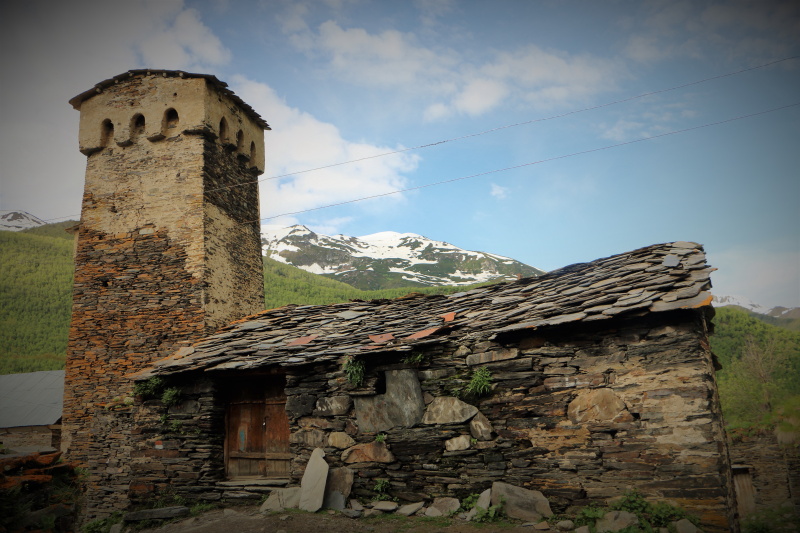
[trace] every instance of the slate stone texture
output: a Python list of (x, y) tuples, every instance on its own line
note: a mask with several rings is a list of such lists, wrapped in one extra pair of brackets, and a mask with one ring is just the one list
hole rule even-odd
[[(65, 372), (62, 448), (69, 458), (89, 468), (85, 519), (98, 518), (129, 507), (128, 497), (132, 442), (139, 430), (132, 423), (134, 415), (126, 407), (133, 399), (133, 382), (129, 375), (224, 325), (264, 308), (257, 186), (254, 179), (263, 169), (263, 147), (263, 130), (268, 125), (214, 77), (171, 71), (132, 71), (103, 82), (70, 101), (80, 112), (79, 148), (88, 157), (80, 226), (77, 230), (72, 315)], [(163, 454), (161, 470), (154, 467), (153, 474), (163, 474), (163, 464), (180, 459), (176, 450), (152, 450)], [(220, 135), (223, 122), (230, 130), (232, 138)]]
[[(412, 295), (394, 300), (357, 301), (327, 306), (289, 306), (263, 312), (256, 175), (263, 170), (263, 131), (268, 125), (214, 77), (170, 71), (132, 71), (101, 83), (71, 101), (81, 112), (80, 147), (88, 158), (81, 226), (78, 231), (73, 314), (66, 370), (63, 443), (69, 457), (89, 466), (86, 520), (147, 503), (159, 494), (177, 494), (190, 502), (261, 498), (279, 486), (297, 487), (305, 477), (321, 472), (312, 508), (321, 502), (328, 468), (353, 470), (352, 497), (374, 498), (376, 482), (402, 503), (480, 494), (498, 481), (543, 494), (557, 513), (593, 502), (604, 503), (633, 487), (652, 499), (669, 499), (701, 517), (704, 531), (729, 531), (732, 521), (730, 468), (707, 336), (711, 316), (710, 273), (701, 244), (683, 241), (655, 245), (529, 278), (444, 296)], [(271, 460), (291, 460), (287, 479), (225, 479), (227, 435), (225, 392), (237, 383), (256, 383), (264, 375), (283, 378), (290, 453), (274, 452)], [(162, 397), (132, 399), (134, 382), (154, 377), (179, 390), (177, 405), (165, 405)], [(346, 358), (364, 365), (364, 382), (351, 384), (342, 368)], [(469, 387), (477, 369), (487, 369), (492, 384), (484, 395)]]
[[(731, 522), (731, 479), (714, 376), (715, 359), (708, 346), (710, 272), (701, 245), (671, 242), (568, 268), (537, 278), (496, 285), (456, 295), (277, 309), (252, 316), (154, 365), (138, 377), (160, 376), (177, 386), (187, 387), (201, 376), (210, 383), (267, 371), (285, 375), (292, 458), (289, 486), (299, 484), (313, 448), (308, 438), (294, 438), (314, 430), (315, 442), (327, 442), (326, 458), (331, 468), (348, 467), (355, 471), (351, 497), (374, 498), (376, 480), (388, 480), (388, 494), (403, 503), (480, 493), (497, 481), (541, 492), (558, 513), (593, 502), (605, 503), (633, 487), (652, 499), (669, 499), (701, 517), (704, 531), (729, 531)], [(167, 472), (166, 484), (188, 498), (223, 497), (220, 445), (213, 444), (201, 455), (195, 443), (206, 437), (213, 443), (223, 429), (224, 407), (212, 393), (184, 397), (203, 406), (194, 418), (204, 434), (186, 441), (183, 467), (201, 475), (190, 484)], [(408, 388), (421, 390), (426, 412), (420, 420), (392, 415), (399, 407), (393, 399), (382, 412), (381, 399), (398, 397), (388, 393), (399, 374)], [(484, 397), (467, 394), (467, 386), (476, 368), (486, 368), (491, 374), (491, 389)], [(349, 383), (342, 367), (347, 355), (365, 363), (365, 381), (360, 387)], [(356, 403), (366, 398), (380, 427), (368, 422), (361, 428)], [(156, 412), (141, 419), (141, 432), (159, 434)], [(343, 451), (330, 443), (343, 443), (342, 432), (355, 442)], [(394, 340), (376, 344), (373, 337), (391, 332)], [(681, 259), (675, 267), (663, 264), (668, 254)], [(300, 346), (291, 342), (314, 335), (313, 339)], [(441, 405), (452, 407), (440, 419)], [(333, 410), (328, 398), (338, 398)]]

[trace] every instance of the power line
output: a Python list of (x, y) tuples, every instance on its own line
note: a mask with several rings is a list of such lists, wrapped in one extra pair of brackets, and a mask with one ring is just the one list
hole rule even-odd
[[(438, 146), (448, 143), (484, 135), (502, 130), (535, 123), (548, 121), (590, 111), (604, 108), (635, 100), (729, 77), (764, 68), (780, 63), (800, 58), (800, 56), (791, 56), (766, 63), (715, 76), (645, 93), (601, 104), (546, 117), (542, 117), (525, 121), (499, 126), (478, 132), (463, 135), (430, 143), (415, 146), (381, 153), (313, 168), (273, 176), (231, 185), (205, 190), (204, 195), (213, 192), (297, 175), (350, 164), (372, 159)], [(81, 216), (79, 214), (48, 219), (44, 219), (45, 222), (64, 220)], [(411, 188), (383, 194), (375, 197), (406, 192)], [(322, 209), (341, 204), (332, 204), (313, 209)], [(350, 203), (373, 197), (366, 197), (344, 203)], [(260, 220), (266, 220), (277, 217), (268, 217)], [(663, 135), (658, 135), (651, 138), (656, 138)], [(431, 184), (419, 188), (435, 185)], [(288, 213), (282, 216), (296, 213)], [(493, 171), (498, 172), (504, 169)]]
[(659, 94), (681, 89), (715, 80), (733, 76), (774, 65), (783, 62), (800, 58), (800, 56), (793, 56), (769, 62), (764, 64), (694, 81), (671, 87), (648, 92), (633, 96), (609, 102), (545, 117), (499, 126), (478, 132), (463, 135), (430, 143), (415, 146), (381, 153), (341, 162), (303, 170), (268, 177), (252, 181), (210, 189), (204, 192), (209, 193), (214, 191), (248, 185), (254, 182), (258, 183), (321, 170), (387, 156), (438, 146), (448, 143), (484, 135), (502, 130), (535, 123), (548, 121), (590, 111), (604, 108)]
[(284, 213), (243, 223), (257, 222), (329, 208), (392, 195), (455, 182), (544, 163), (611, 149), (623, 146), (683, 133), (745, 119), (778, 111), (800, 105), (800, 102), (719, 121), (645, 137), (623, 142), (552, 157), (535, 161), (460, 177), (382, 193), (292, 212)]

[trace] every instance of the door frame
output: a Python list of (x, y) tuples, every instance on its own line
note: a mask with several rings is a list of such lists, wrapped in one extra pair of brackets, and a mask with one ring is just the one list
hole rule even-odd
[[(294, 456), (289, 452), (288, 437), (290, 430), (287, 416), (286, 421), (285, 452), (267, 452), (269, 445), (265, 435), (263, 442), (264, 452), (240, 452), (245, 460), (250, 453), (255, 454), (253, 459), (260, 459), (264, 461), (264, 472), (254, 475), (230, 475), (232, 439), (238, 439), (238, 435), (231, 434), (230, 427), (231, 405), (239, 403), (258, 403), (262, 402), (266, 410), (269, 405), (282, 405), (284, 414), (286, 401), (285, 391), (286, 381), (285, 372), (277, 370), (230, 375), (220, 381), (221, 396), (224, 409), (224, 434), (223, 449), (224, 455), (223, 468), (226, 479), (230, 480), (254, 478), (265, 479), (273, 477), (288, 478), (288, 472), (283, 476), (270, 476), (270, 472), (266, 470), (270, 460), (275, 461), (290, 461)], [(280, 396), (266, 396), (269, 389), (280, 390)], [(248, 397), (256, 399), (253, 401), (242, 399)], [(266, 417), (263, 426), (266, 432)]]

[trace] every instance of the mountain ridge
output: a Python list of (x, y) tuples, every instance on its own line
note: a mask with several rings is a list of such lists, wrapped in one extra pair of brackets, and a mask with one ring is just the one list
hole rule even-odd
[(396, 287), (419, 287), (445, 285), (458, 286), (499, 281), (508, 281), (521, 277), (542, 275), (544, 271), (501, 255), (463, 249), (446, 242), (434, 240), (417, 234), (387, 231), (356, 237), (341, 234), (333, 236), (317, 233), (302, 225), (286, 226), (262, 226), (262, 249), (265, 256), (310, 272), (342, 281), (362, 290)]
[(25, 211), (12, 211), (4, 210), (0, 212), (0, 230), (11, 231), (20, 231), (45, 225), (46, 223), (37, 217)]

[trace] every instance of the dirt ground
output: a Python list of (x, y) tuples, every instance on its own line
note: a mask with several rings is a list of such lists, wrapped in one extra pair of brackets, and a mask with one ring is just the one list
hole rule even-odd
[(500, 533), (523, 531), (531, 533), (537, 530), (530, 524), (506, 522), (488, 523), (472, 523), (456, 518), (405, 517), (400, 515), (388, 514), (377, 517), (352, 519), (336, 513), (330, 514), (326, 511), (311, 513), (293, 510), (265, 515), (258, 513), (258, 506), (221, 510), (213, 510), (194, 517), (166, 524), (158, 528), (142, 530), (142, 533), (339, 533)]

